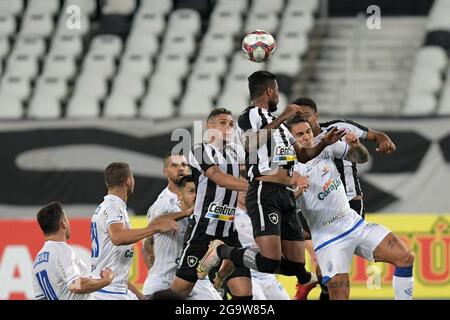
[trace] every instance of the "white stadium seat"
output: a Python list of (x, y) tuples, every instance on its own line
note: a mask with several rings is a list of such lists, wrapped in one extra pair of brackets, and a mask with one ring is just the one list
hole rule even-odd
[(440, 72), (441, 72), (446, 68), (448, 61), (447, 53), (443, 48), (436, 46), (426, 46), (419, 49), (417, 53), (415, 62), (416, 66), (427, 68), (431, 68)]
[(24, 16), (21, 24), (20, 35), (24, 36), (28, 35), (37, 36), (48, 37), (53, 31), (54, 25), (52, 17), (48, 14), (38, 13), (32, 13)]
[(121, 62), (119, 68), (118, 74), (130, 74), (135, 76), (141, 79), (147, 78), (153, 70), (153, 66), (151, 61), (148, 56), (142, 54), (132, 53), (127, 53), (122, 55)]
[(247, 33), (256, 30), (256, 29), (263, 30), (270, 33), (275, 33), (277, 30), (279, 21), (278, 16), (274, 13), (268, 12), (266, 13), (250, 13), (247, 19), (245, 26), (244, 32)]
[(123, 73), (116, 76), (114, 80), (111, 92), (115, 94), (119, 94), (125, 97), (129, 97), (135, 100), (137, 100), (144, 94), (145, 88), (143, 81), (139, 77), (130, 75), (129, 73)]
[(285, 12), (281, 21), (280, 32), (278, 33), (284, 33), (293, 31), (296, 32), (309, 33), (312, 29), (314, 25), (314, 19), (312, 14), (302, 11), (297, 10), (293, 11)]
[(191, 9), (178, 9), (171, 12), (168, 23), (168, 27), (167, 34), (175, 33), (173, 34), (192, 35), (196, 35), (200, 32), (201, 24), (201, 20), (199, 12)]
[(90, 23), (89, 16), (85, 15), (83, 10), (79, 19), (79, 23), (72, 17), (68, 14), (63, 12), (60, 16), (57, 25), (56, 34), (57, 36), (66, 35), (84, 36), (90, 29)]
[(133, 13), (136, 8), (136, 0), (106, 0), (104, 5), (102, 8), (102, 13), (105, 14), (129, 15)]
[(64, 3), (63, 9), (63, 13), (67, 13), (67, 11), (66, 11), (68, 7), (74, 5), (80, 8), (83, 15), (87, 15), (90, 16), (94, 15), (97, 9), (97, 1), (87, 0), (65, 0)]
[(7, 65), (5, 73), (11, 76), (15, 76), (24, 77), (28, 79), (32, 79), (37, 75), (38, 71), (38, 62), (36, 58), (31, 55), (23, 54), (15, 54), (8, 57)]
[(0, 37), (6, 37), (11, 36), (14, 32), (15, 34), (16, 26), (16, 21), (14, 17), (15, 16), (8, 15), (3, 12), (0, 9)]
[(61, 54), (51, 54), (47, 56), (43, 69), (42, 74), (49, 77), (54, 77), (66, 79), (66, 80), (71, 78), (75, 75), (76, 71), (76, 66), (74, 57), (69, 55)]
[(232, 11), (237, 13), (242, 14), (246, 12), (248, 8), (248, 0), (217, 0), (215, 7), (215, 11), (216, 10)]
[(58, 100), (62, 100), (66, 96), (67, 92), (67, 83), (65, 79), (56, 77), (42, 76), (36, 81), (36, 85), (34, 90), (35, 94), (50, 97)]
[(204, 74), (200, 73), (193, 73), (189, 78), (187, 85), (186, 91), (189, 93), (195, 93), (196, 95), (200, 95), (205, 97), (211, 99), (216, 97), (220, 90), (220, 82), (218, 77), (207, 73)]
[(213, 75), (220, 76), (224, 75), (227, 68), (227, 62), (225, 57), (221, 56), (211, 55), (206, 54), (198, 57), (195, 63), (194, 68), (194, 73), (207, 73)]
[(23, 12), (24, 8), (24, 0), (0, 0), (0, 13), (2, 13), (10, 15), (14, 15), (16, 16)]
[(296, 11), (300, 10), (311, 14), (315, 12), (316, 12), (319, 7), (319, 1), (321, 0), (300, 0), (302, 1), (296, 0), (288, 0), (287, 4), (286, 5), (285, 11), (289, 12), (290, 11)]
[(150, 11), (161, 15), (167, 15), (171, 10), (173, 6), (173, 5), (172, 1), (162, 0), (141, 0), (141, 5), (140, 9), (150, 12)]
[(430, 93), (437, 93), (440, 89), (442, 85), (442, 80), (441, 75), (439, 71), (433, 70), (428, 67), (417, 66), (413, 70), (408, 90), (411, 93), (417, 92)]
[(247, 59), (241, 51), (236, 51), (233, 55), (231, 63), (230, 72), (232, 74), (247, 74), (249, 75), (254, 72), (259, 70), (263, 70), (265, 67), (265, 63), (256, 63), (251, 61)]
[(95, 73), (89, 73), (83, 72), (77, 79), (74, 91), (76, 95), (82, 95), (85, 97), (98, 101), (102, 100), (107, 94), (107, 90), (108, 90), (106, 82), (102, 76)]
[(277, 14), (279, 14), (282, 10), (284, 6), (284, 0), (253, 0), (250, 8), (250, 12), (253, 13), (260, 13), (273, 12)]
[(234, 39), (231, 35), (227, 33), (220, 32), (213, 33), (209, 32), (203, 37), (201, 47), (200, 56), (207, 55), (225, 56), (229, 56), (233, 52), (234, 48)]
[(98, 101), (89, 97), (84, 96), (81, 94), (74, 94), (68, 104), (66, 112), (66, 118), (94, 118), (99, 117), (100, 113), (100, 107)]
[(136, 105), (134, 99), (130, 97), (116, 93), (114, 93), (106, 99), (105, 104), (104, 112), (103, 116), (110, 118), (132, 118), (137, 116), (137, 110)]
[(156, 68), (157, 72), (166, 73), (174, 77), (181, 78), (185, 76), (189, 70), (189, 63), (187, 57), (179, 55), (171, 54), (166, 55), (160, 55), (158, 59), (157, 67)]
[(131, 32), (132, 34), (136, 33), (149, 35), (160, 36), (164, 30), (165, 26), (165, 21), (164, 16), (158, 14), (158, 13), (141, 10), (135, 15), (133, 22)]
[(48, 96), (44, 94), (35, 94), (31, 99), (28, 108), (27, 114), (28, 118), (43, 119), (55, 119), (61, 117), (61, 106), (59, 100)]
[(53, 37), (50, 47), (49, 54), (61, 54), (68, 55), (74, 57), (78, 57), (81, 53), (83, 49), (82, 38), (78, 36), (74, 35), (58, 35)]
[(237, 12), (232, 11), (220, 10), (214, 9), (211, 15), (208, 28), (209, 32), (214, 33), (225, 33), (231, 36), (235, 36), (241, 32), (243, 26), (243, 22), (241, 14)]
[(150, 35), (134, 33), (129, 36), (127, 40), (125, 54), (144, 54), (150, 57), (155, 56), (158, 51), (159, 47), (158, 40), (154, 35)]
[(202, 119), (209, 114), (212, 110), (212, 100), (210, 97), (204, 96), (198, 93), (199, 92), (194, 92), (188, 91), (181, 101), (179, 112), (179, 116), (197, 116)]
[(24, 113), (23, 110), (22, 102), (16, 97), (15, 96), (3, 93), (0, 87), (0, 119), (4, 120), (7, 119), (11, 120), (12, 119), (18, 119), (22, 118)]
[(88, 72), (97, 74), (101, 76), (105, 79), (108, 79), (112, 77), (115, 71), (115, 62), (113, 58), (109, 56), (104, 54), (99, 54), (93, 53), (87, 55), (84, 60), (83, 66), (83, 70)]
[(40, 37), (34, 36), (21, 36), (16, 39), (12, 53), (13, 54), (24, 54), (32, 56), (36, 58), (40, 58), (45, 52), (46, 47), (44, 39)]
[(278, 54), (282, 52), (287, 53), (293, 53), (301, 55), (305, 54), (308, 48), (308, 42), (307, 38), (305, 34), (301, 32), (287, 32), (279, 35), (277, 41), (277, 49), (276, 53)]
[(140, 110), (140, 114), (139, 112), (140, 117), (146, 117), (156, 119), (169, 118), (174, 116), (175, 110), (172, 98), (166, 96), (162, 96), (157, 93), (153, 94), (149, 94), (144, 98)]
[(407, 97), (404, 108), (402, 111), (402, 115), (420, 116), (433, 114), (436, 110), (437, 103), (435, 98), (432, 94), (422, 93), (418, 93), (416, 94), (412, 94)]
[(0, 84), (0, 95), (8, 95), (16, 98), (22, 102), (28, 99), (31, 92), (31, 88), (29, 79), (25, 77), (11, 76), (4, 75), (1, 79)]
[(147, 95), (154, 96), (158, 95), (164, 97), (168, 97), (172, 99), (176, 98), (180, 95), (182, 90), (181, 81), (169, 73), (167, 72), (157, 72), (151, 77), (150, 81)]
[(236, 94), (238, 96), (247, 96), (249, 95), (248, 88), (248, 79), (249, 73), (243, 73), (239, 74), (228, 74), (226, 78), (224, 87), (222, 93), (222, 95), (226, 95), (224, 96)]
[(245, 108), (249, 105), (250, 101), (249, 102), (248, 94), (238, 94), (231, 92), (224, 92), (219, 98), (216, 104), (216, 107), (223, 107), (229, 110), (236, 116), (240, 115)]
[(26, 14), (35, 13), (42, 13), (50, 15), (55, 15), (58, 11), (60, 7), (60, 1), (58, 0), (41, 0), (35, 1), (37, 0), (28, 1), (28, 4), (26, 10)]
[(121, 54), (122, 48), (122, 41), (120, 37), (115, 35), (109, 34), (99, 35), (93, 38), (90, 45), (89, 53), (96, 53), (103, 54), (117, 58)]
[(173, 34), (165, 37), (164, 42), (162, 46), (162, 54), (176, 54), (188, 57), (192, 57), (193, 53), (195, 52), (196, 46), (196, 42), (194, 36), (180, 34), (178, 35)]
[(277, 74), (278, 73), (285, 74), (294, 77), (298, 76), (300, 72), (301, 66), (301, 61), (297, 54), (279, 53), (269, 59), (268, 66), (268, 70), (273, 73)]

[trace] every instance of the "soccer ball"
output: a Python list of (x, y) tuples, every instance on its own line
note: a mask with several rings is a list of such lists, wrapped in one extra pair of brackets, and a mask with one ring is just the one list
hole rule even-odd
[(262, 30), (256, 30), (247, 34), (244, 38), (242, 42), (242, 50), (247, 58), (251, 61), (260, 63), (265, 61), (272, 55), (276, 48), (276, 42), (273, 36), (269, 33)]

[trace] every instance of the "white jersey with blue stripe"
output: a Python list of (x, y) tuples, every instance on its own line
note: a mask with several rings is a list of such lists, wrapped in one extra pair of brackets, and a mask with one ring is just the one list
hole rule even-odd
[(133, 245), (123, 245), (117, 246), (112, 243), (108, 231), (108, 227), (112, 224), (117, 223), (121, 223), (127, 228), (131, 227), (128, 215), (126, 203), (120, 198), (114, 195), (107, 195), (96, 210), (91, 221), (91, 239), (92, 243), (91, 260), (91, 270), (93, 278), (100, 278), (100, 271), (106, 268), (111, 268), (116, 275), (111, 284), (100, 290), (101, 293), (120, 294), (126, 294), (128, 289), (128, 281), (129, 271), (131, 266), (134, 253), (133, 249)]
[[(155, 259), (144, 283), (143, 293), (149, 295), (157, 291), (165, 290), (172, 282), (178, 266), (178, 260), (180, 257), (183, 246), (183, 241), (188, 224), (188, 218), (184, 218), (177, 221), (179, 230), (176, 234), (170, 233), (158, 233), (153, 236), (154, 242), (153, 246)], [(150, 224), (156, 218), (167, 214), (182, 211), (180, 205), (179, 200), (176, 194), (172, 192), (166, 187), (161, 193), (148, 211), (147, 216)]]
[(68, 286), (79, 278), (84, 278), (89, 276), (89, 271), (83, 261), (79, 258), (71, 247), (66, 242), (46, 241), (43, 247), (38, 253), (33, 264), (33, 286), (34, 298), (38, 300), (85, 300), (92, 299), (92, 294), (77, 294), (73, 293), (69, 290)]
[(308, 176), (309, 186), (306, 191), (297, 199), (311, 232), (311, 235), (315, 250), (319, 250), (324, 244), (337, 238), (347, 231), (353, 228), (359, 221), (361, 217), (351, 210), (349, 205), (344, 187), (334, 162), (334, 158), (344, 159), (346, 155), (349, 147), (346, 143), (339, 141), (334, 144), (327, 147), (322, 151), (320, 155), (304, 164), (300, 163), (296, 164), (294, 170), (303, 176)]

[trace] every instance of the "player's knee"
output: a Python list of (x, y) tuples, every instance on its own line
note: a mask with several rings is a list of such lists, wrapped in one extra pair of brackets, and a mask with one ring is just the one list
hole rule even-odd
[(280, 264), (280, 260), (275, 260), (262, 256), (259, 252), (256, 258), (256, 259), (256, 260), (258, 271), (266, 273), (270, 273), (273, 274), (279, 268)]

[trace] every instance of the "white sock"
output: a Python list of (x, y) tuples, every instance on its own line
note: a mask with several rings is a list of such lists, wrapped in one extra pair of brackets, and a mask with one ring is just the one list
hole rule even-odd
[(413, 285), (414, 279), (412, 275), (412, 267), (404, 267), (402, 268), (396, 268), (395, 271), (392, 282), (396, 300), (412, 300), (413, 290)]

